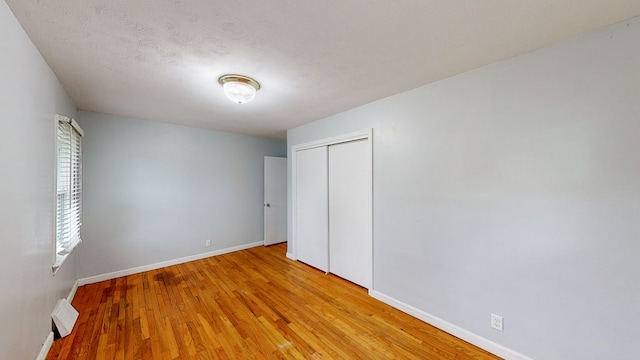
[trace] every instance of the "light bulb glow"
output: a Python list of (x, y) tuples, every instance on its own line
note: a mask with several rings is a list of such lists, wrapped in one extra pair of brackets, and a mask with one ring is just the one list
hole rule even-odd
[(226, 96), (231, 100), (236, 103), (241, 104), (246, 103), (252, 101), (255, 97), (256, 93), (256, 89), (250, 85), (242, 82), (230, 81), (223, 84), (223, 89)]

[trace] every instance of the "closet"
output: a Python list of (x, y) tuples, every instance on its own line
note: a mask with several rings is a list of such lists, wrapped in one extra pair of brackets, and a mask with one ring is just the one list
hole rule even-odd
[(372, 278), (372, 160), (371, 131), (295, 147), (293, 148), (294, 242), (298, 260), (324, 271), (339, 276), (366, 288), (371, 288)]

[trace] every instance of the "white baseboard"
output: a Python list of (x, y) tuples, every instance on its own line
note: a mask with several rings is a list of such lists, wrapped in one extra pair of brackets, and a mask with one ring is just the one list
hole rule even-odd
[(425, 312), (414, 307), (404, 303), (384, 294), (374, 290), (370, 290), (369, 293), (370, 296), (419, 319), (427, 323), (481, 348), (507, 360), (532, 360), (531, 358), (491, 341), (471, 332)]
[(286, 257), (292, 260), (297, 260), (296, 256), (292, 253), (287, 252), (286, 255)]
[(36, 356), (36, 360), (45, 360), (52, 345), (53, 345), (54, 339), (54, 333), (50, 331), (37, 357)]
[(266, 241), (263, 241), (263, 245), (266, 246), (270, 246), (279, 244), (287, 242), (287, 241), (285, 238), (284, 240), (280, 240), (269, 244), (266, 243)]
[[(52, 345), (54, 341), (54, 333), (50, 332), (41, 348), (40, 352), (36, 358), (36, 360), (45, 360)], [(78, 287), (79, 282), (80, 281), (76, 280), (69, 293), (66, 298), (66, 299), (70, 304), (74, 297)]]
[(72, 303), (74, 297), (76, 292), (79, 285), (79, 281), (77, 280), (76, 280), (69, 293), (66, 298), (66, 300), (70, 303)]
[(147, 265), (126, 269), (99, 275), (78, 279), (77, 284), (79, 286), (90, 284), (139, 273), (147, 271), (159, 269), (165, 267), (202, 259), (210, 257), (224, 254), (255, 247), (263, 246), (263, 241), (251, 243), (205, 253), (203, 253), (194, 255)]

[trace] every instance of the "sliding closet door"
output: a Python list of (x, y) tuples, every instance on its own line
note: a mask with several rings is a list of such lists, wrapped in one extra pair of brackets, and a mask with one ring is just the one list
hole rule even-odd
[(328, 207), (327, 158), (327, 146), (302, 150), (296, 152), (296, 201), (296, 214), (295, 235), (297, 250), (297, 259), (324, 271), (328, 271)]
[(372, 275), (372, 165), (370, 140), (364, 139), (329, 146), (329, 234), (330, 272), (367, 288), (371, 288)]

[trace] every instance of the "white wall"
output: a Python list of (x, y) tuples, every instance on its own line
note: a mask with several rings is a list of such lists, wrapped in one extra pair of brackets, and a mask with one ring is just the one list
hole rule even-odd
[[(640, 109), (640, 21), (639, 17), (541, 50), (492, 65), (369, 104), (289, 131), (288, 146), (362, 129), (374, 127), (374, 289), (382, 293), (506, 347), (535, 359), (637, 359), (640, 355)], [(489, 313), (504, 315), (505, 329), (503, 333), (489, 329)]]
[(51, 313), (57, 299), (67, 296), (75, 280), (75, 255), (71, 255), (56, 275), (52, 275), (55, 184), (54, 178), (55, 162), (55, 113), (75, 117), (75, 107), (53, 73), (29, 39), (4, 1), (0, 1), (0, 109), (2, 116), (2, 128), (0, 132), (0, 196), (2, 203), (0, 210), (0, 244), (3, 254), (0, 269), (0, 359), (34, 359), (51, 329)]
[[(263, 240), (263, 159), (264, 155), (281, 156), (286, 155), (286, 144), (282, 141), (205, 130), (90, 112), (79, 111), (77, 118), (86, 134), (83, 140), (83, 242), (78, 259), (78, 274), (81, 278), (113, 272), (256, 242)], [(212, 247), (204, 247), (207, 239), (212, 241)]]

